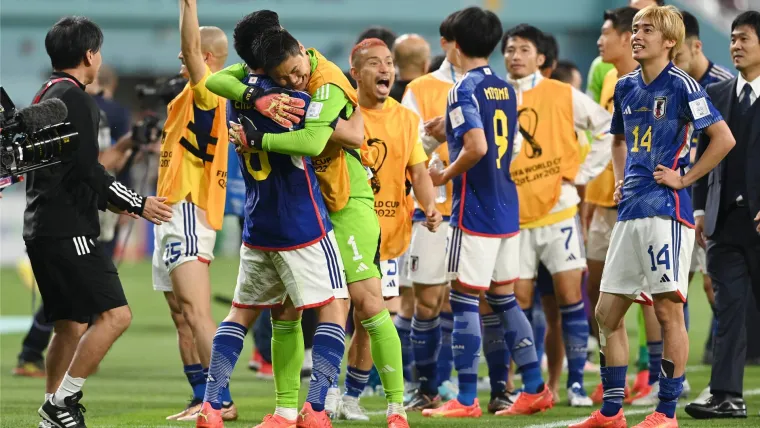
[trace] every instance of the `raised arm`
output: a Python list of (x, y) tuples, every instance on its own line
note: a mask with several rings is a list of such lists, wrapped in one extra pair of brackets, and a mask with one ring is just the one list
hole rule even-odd
[(195, 86), (204, 78), (207, 69), (201, 48), (201, 40), (200, 29), (197, 14), (197, 7), (196, 0), (180, 0), (180, 26), (181, 48), (184, 63), (188, 70), (191, 84)]

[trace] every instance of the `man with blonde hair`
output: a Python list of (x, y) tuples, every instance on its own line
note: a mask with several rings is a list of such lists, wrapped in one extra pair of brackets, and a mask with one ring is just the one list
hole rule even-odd
[[(612, 153), (616, 187), (614, 198), (619, 207), (618, 220), (613, 229), (600, 288), (601, 294), (595, 311), (600, 331), (600, 363), (604, 395), (602, 407), (588, 419), (570, 428), (619, 428), (628, 427), (622, 409), (628, 360), (628, 340), (623, 319), (633, 300), (653, 306), (663, 330), (664, 347), (659, 384), (659, 403), (654, 412), (633, 428), (677, 428), (676, 405), (682, 390), (688, 353), (688, 336), (684, 325), (683, 306), (688, 292), (688, 272), (694, 240), (694, 219), (688, 187), (715, 167), (736, 144), (728, 127), (706, 93), (693, 78), (673, 65), (672, 61), (684, 39), (685, 28), (680, 13), (672, 6), (650, 6), (638, 12), (633, 21), (632, 43), (633, 57), (641, 66), (618, 80), (613, 100), (614, 113), (610, 132), (614, 135)], [(697, 163), (688, 172), (690, 136), (694, 129), (703, 130), (711, 139), (711, 143)]]

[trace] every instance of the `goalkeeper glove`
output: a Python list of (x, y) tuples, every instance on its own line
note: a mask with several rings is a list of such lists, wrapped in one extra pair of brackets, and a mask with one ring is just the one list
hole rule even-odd
[(253, 104), (256, 110), (266, 117), (270, 118), (282, 126), (289, 129), (300, 122), (305, 113), (304, 109), (305, 105), (305, 101), (299, 98), (290, 97), (283, 88), (273, 88), (266, 90), (257, 87), (249, 86), (244, 93), (243, 98), (243, 102)]
[(238, 123), (230, 122), (230, 142), (237, 145), (237, 152), (255, 150), (263, 150), (263, 143), (264, 133), (258, 131), (252, 121), (247, 117), (243, 115), (238, 115), (239, 125)]

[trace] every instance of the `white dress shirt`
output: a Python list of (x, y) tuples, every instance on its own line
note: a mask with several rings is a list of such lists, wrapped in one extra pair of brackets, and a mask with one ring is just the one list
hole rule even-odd
[[(740, 74), (739, 74), (737, 82), (736, 91), (737, 97), (741, 97), (743, 89), (748, 82), (752, 89), (750, 96), (750, 104), (754, 104), (760, 94), (760, 76), (756, 77), (753, 81), (749, 82)], [(739, 99), (737, 100), (741, 102), (743, 100)]]

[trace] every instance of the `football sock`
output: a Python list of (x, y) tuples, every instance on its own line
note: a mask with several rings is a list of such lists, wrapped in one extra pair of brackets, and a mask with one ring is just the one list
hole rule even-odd
[(340, 368), (339, 368), (337, 373), (336, 374), (335, 378), (332, 383), (331, 388), (339, 388), (339, 384)]
[[(298, 406), (300, 383), (300, 372), (304, 358), (304, 342), (301, 321), (284, 321), (272, 320), (272, 327), (271, 351), (276, 397), (276, 408), (295, 410)], [(286, 412), (282, 412), (292, 414), (290, 411)], [(281, 416), (286, 417), (283, 413)]]
[(505, 331), (502, 325), (501, 318), (495, 312), (481, 316), (483, 328), (483, 350), (487, 363), (491, 389), (491, 397), (493, 398), (500, 395), (506, 391), (506, 387), (508, 368), (508, 363), (505, 364), (507, 348), (505, 340)]
[(193, 399), (198, 399), (202, 400), (204, 398), (206, 386), (206, 378), (201, 364), (196, 364), (192, 365), (184, 365), (184, 372), (193, 391)]
[(444, 382), (450, 380), (453, 369), (452, 336), (453, 326), (453, 314), (449, 312), (443, 312), (440, 314), (441, 332), (441, 341), (440, 350), (438, 354), (437, 369), (438, 384), (440, 385)]
[(546, 320), (542, 305), (534, 305), (530, 312), (531, 312), (531, 318), (528, 318), (533, 330), (533, 336), (535, 340), (535, 344), (537, 360), (540, 364), (542, 361), (544, 355), (546, 330)]
[(521, 373), (525, 391), (529, 394), (535, 394), (543, 389), (544, 384), (536, 351), (532, 328), (524, 312), (519, 308), (514, 294), (498, 295), (486, 293), (486, 300), (501, 319), (506, 331), (505, 337), (507, 345), (512, 353), (512, 357)]
[(661, 365), (662, 361), (663, 345), (663, 341), (659, 341), (655, 342), (647, 342), (647, 345), (649, 357), (649, 385), (653, 385), (656, 381), (657, 382), (660, 376)]
[(683, 387), (684, 375), (677, 378), (673, 378), (675, 367), (671, 361), (663, 359), (661, 364), (662, 368), (662, 375), (659, 379), (659, 384), (660, 388), (658, 396), (660, 401), (656, 408), (656, 411), (664, 414), (669, 418), (674, 418), (678, 399), (682, 393)]
[(345, 381), (345, 391), (344, 395), (350, 397), (359, 398), (369, 381), (370, 371), (364, 371), (352, 366), (347, 366)]
[(603, 366), (601, 369), (601, 375), (604, 393), (601, 412), (604, 416), (609, 417), (615, 416), (622, 407), (625, 391), (627, 366), (607, 367)]
[(42, 354), (49, 344), (53, 330), (53, 323), (47, 323), (42, 304), (35, 313), (32, 325), (24, 339), (22, 345), (22, 350), (19, 355), (19, 359), (30, 362), (42, 361), (44, 358)]
[(51, 401), (54, 406), (61, 407), (66, 407), (64, 399), (75, 394), (81, 390), (86, 378), (73, 378), (67, 372), (59, 387), (52, 397)]
[(313, 370), (310, 382), (308, 395), (306, 401), (310, 403), (313, 410), (319, 412), (324, 411), (324, 401), (328, 390), (337, 375), (345, 350), (345, 330), (339, 325), (331, 323), (319, 323), (314, 336), (313, 345)]
[(410, 339), (411, 331), (411, 319), (396, 315), (394, 322), (401, 345), (403, 368), (403, 379), (408, 382), (415, 382), (413, 368), (414, 363), (413, 358), (413, 351)]
[[(370, 336), (371, 354), (382, 384), (388, 403), (403, 403), (404, 387), (402, 344), (397, 330), (388, 311), (385, 309), (376, 315), (366, 320), (360, 321)], [(434, 371), (431, 377), (435, 378)]]
[(684, 317), (685, 325), (687, 332), (689, 331), (690, 323), (690, 313), (689, 309), (688, 300), (684, 303)]
[(441, 335), (440, 320), (437, 316), (429, 320), (420, 320), (415, 316), (412, 321), (412, 332), (410, 338), (413, 347), (414, 357), (418, 380), (420, 383), (420, 391), (425, 394), (431, 396), (437, 395), (438, 380), (437, 375), (437, 364), (438, 354), (441, 344)]
[(232, 322), (222, 322), (217, 330), (213, 340), (212, 349), (211, 364), (208, 370), (208, 375), (204, 401), (210, 403), (215, 410), (221, 410), (224, 397), (222, 390), (227, 388), (229, 383), (229, 379), (242, 350), (247, 332), (247, 328), (239, 324)]
[(587, 358), (587, 346), (589, 334), (589, 325), (585, 310), (583, 299), (577, 303), (565, 306), (560, 306), (563, 338), (568, 362), (568, 373), (567, 388), (578, 382), (583, 387), (584, 373), (584, 369)]
[(639, 355), (637, 365), (639, 371), (647, 370), (649, 366), (649, 355), (647, 347), (646, 330), (646, 323), (644, 317), (643, 310), (640, 305), (636, 305), (637, 317), (638, 326)]
[(473, 405), (474, 401), (477, 396), (477, 384), (478, 366), (480, 357), (481, 339), (479, 308), (479, 296), (458, 292), (452, 289), (450, 293), (450, 299), (454, 320), (454, 327), (452, 335), (454, 363), (458, 374), (459, 386), (458, 401), (463, 405), (468, 406)]

